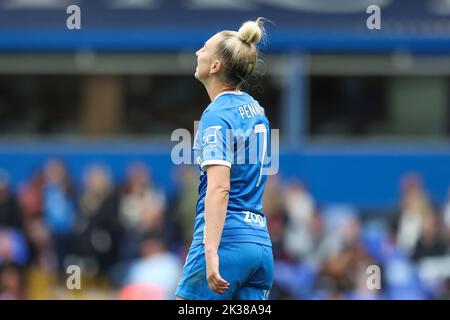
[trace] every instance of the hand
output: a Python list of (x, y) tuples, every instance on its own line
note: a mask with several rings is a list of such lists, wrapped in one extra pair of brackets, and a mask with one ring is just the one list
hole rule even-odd
[(206, 264), (207, 278), (209, 288), (213, 291), (219, 294), (223, 294), (229, 287), (230, 284), (224, 279), (221, 276), (219, 272), (219, 257), (217, 251), (211, 252), (205, 251)]

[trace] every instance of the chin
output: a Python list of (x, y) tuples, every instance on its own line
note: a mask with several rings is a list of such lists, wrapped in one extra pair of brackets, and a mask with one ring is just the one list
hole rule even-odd
[(194, 75), (194, 76), (198, 81), (202, 82), (202, 78), (197, 71), (196, 71)]

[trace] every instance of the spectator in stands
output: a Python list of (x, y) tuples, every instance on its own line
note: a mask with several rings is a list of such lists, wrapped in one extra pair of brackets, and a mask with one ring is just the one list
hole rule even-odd
[(129, 166), (127, 174), (127, 179), (120, 202), (120, 221), (126, 233), (125, 237), (126, 241), (125, 247), (127, 253), (137, 255), (137, 248), (133, 246), (143, 234), (149, 231), (159, 230), (165, 227), (165, 212), (166, 202), (164, 193), (157, 189), (153, 183), (149, 168), (143, 163), (134, 163)]
[(315, 205), (314, 200), (303, 184), (298, 181), (294, 181), (287, 184), (283, 193), (283, 200), (287, 215), (287, 222), (284, 236), (285, 250), (292, 257), (299, 260), (303, 260), (312, 250), (313, 245), (313, 236), (311, 233), (311, 225), (315, 212)]
[(429, 199), (423, 187), (421, 177), (415, 173), (409, 173), (402, 180), (402, 191), (403, 193), (401, 202), (400, 215), (397, 220), (397, 245), (410, 255), (412, 255), (414, 249), (420, 237), (421, 232), (424, 219), (429, 215), (433, 215), (433, 209)]
[(162, 290), (165, 294), (163, 299), (175, 299), (174, 295), (177, 283), (182, 270), (182, 265), (178, 257), (167, 249), (167, 245), (161, 232), (152, 231), (146, 233), (140, 244), (140, 257), (132, 265), (129, 271), (127, 279), (127, 284), (136, 284), (151, 285)]
[(52, 241), (50, 232), (48, 228), (45, 224), (43, 220), (39, 219), (32, 219), (26, 226), (26, 232), (30, 245), (31, 253), (30, 262), (32, 266), (38, 266), (43, 268), (51, 272), (55, 272), (58, 266), (56, 254), (53, 250), (52, 245)]
[(266, 218), (268, 230), (271, 238), (273, 254), (275, 260), (293, 260), (284, 249), (284, 236), (287, 218), (285, 210), (282, 204), (281, 187), (281, 182), (278, 176), (269, 176), (267, 180), (266, 187), (263, 197), (263, 212)]
[(26, 226), (26, 232), (30, 245), (31, 252), (30, 263), (27, 269), (27, 282), (28, 288), (27, 292), (30, 299), (54, 299), (56, 287), (58, 283), (58, 264), (56, 254), (53, 250), (51, 235), (49, 229), (44, 223), (42, 219), (36, 218), (30, 219)]
[(0, 266), (0, 300), (22, 300), (27, 299), (26, 290), (22, 271), (17, 265), (13, 264), (8, 264)]
[(45, 182), (43, 193), (43, 208), (44, 220), (50, 231), (52, 236), (52, 241), (57, 255), (59, 267), (62, 271), (64, 258), (70, 252), (70, 241), (74, 223), (75, 213), (75, 199), (74, 190), (64, 163), (58, 159), (52, 159), (45, 164), (44, 172)]
[(9, 176), (6, 171), (0, 169), (0, 227), (8, 227), (23, 231), (23, 215), (18, 204), (14, 195), (11, 191), (9, 185)]
[(92, 276), (99, 276), (98, 281), (109, 272), (118, 259), (118, 249), (121, 238), (122, 232), (118, 217), (119, 206), (117, 193), (113, 185), (109, 172), (104, 166), (98, 165), (93, 165), (88, 167), (84, 174), (84, 186), (79, 201), (79, 213), (77, 217), (76, 226), (75, 244), (76, 244), (75, 252), (81, 257), (85, 267), (90, 269), (85, 272)]
[(194, 220), (193, 218), (195, 214), (193, 208), (195, 208), (198, 196), (198, 173), (191, 167), (180, 167), (175, 173), (175, 180), (176, 188), (173, 204), (174, 217), (177, 222), (181, 232), (181, 236), (180, 239), (186, 252), (192, 240), (192, 236), (194, 225)]
[(360, 230), (361, 226), (359, 220), (358, 213), (354, 207), (350, 205), (331, 205), (321, 210), (320, 215), (316, 215), (312, 221), (311, 228), (314, 241), (314, 246), (307, 258), (308, 262), (318, 268), (331, 256), (336, 254), (343, 249), (360, 243)]
[(412, 252), (412, 259), (416, 261), (428, 257), (441, 256), (447, 253), (447, 248), (446, 244), (444, 240), (443, 234), (439, 217), (436, 213), (431, 213), (424, 216), (422, 223), (421, 233), (419, 238)]
[(366, 292), (362, 292), (360, 286), (360, 277), (362, 270), (366, 270), (369, 265), (374, 264), (374, 260), (368, 253), (364, 247), (361, 240), (361, 225), (358, 216), (348, 211), (336, 208), (334, 212), (328, 212), (337, 216), (328, 218), (335, 221), (330, 221), (329, 230), (336, 230), (328, 238), (329, 241), (324, 241), (323, 247), (319, 248), (319, 254), (323, 255), (318, 259), (319, 277), (317, 281), (319, 286), (327, 283), (329, 298), (336, 298), (341, 299), (350, 293), (354, 298), (360, 295), (365, 296)]
[(39, 218), (42, 216), (43, 206), (43, 198), (45, 182), (45, 178), (43, 172), (40, 170), (36, 170), (33, 174), (30, 181), (20, 186), (19, 193), (19, 200), (20, 206), (23, 212), (26, 224), (28, 219)]
[(15, 229), (6, 228), (2, 228), (0, 231), (0, 265), (12, 263), (19, 266), (24, 266), (27, 264), (29, 256), (28, 247), (26, 240), (22, 232)]

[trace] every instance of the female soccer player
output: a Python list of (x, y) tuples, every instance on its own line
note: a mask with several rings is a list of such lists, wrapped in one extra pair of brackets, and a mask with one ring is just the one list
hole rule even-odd
[(269, 123), (262, 107), (248, 94), (240, 91), (241, 86), (252, 73), (258, 58), (258, 50), (255, 46), (265, 34), (261, 17), (254, 21), (246, 21), (238, 31), (221, 31), (212, 37), (196, 52), (197, 62), (195, 77), (203, 83), (211, 100), (201, 117), (194, 144), (194, 156), (201, 169), (199, 190), (193, 239), (179, 284), (176, 291), (176, 299), (237, 299), (254, 300), (267, 299), (272, 285), (273, 273), (273, 259), (271, 241), (267, 230), (266, 219), (262, 212), (262, 198), (266, 182), (263, 168), (269, 144)]

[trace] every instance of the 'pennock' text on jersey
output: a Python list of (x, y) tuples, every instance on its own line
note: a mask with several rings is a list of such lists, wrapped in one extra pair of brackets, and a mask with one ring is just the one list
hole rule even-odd
[(239, 111), (241, 116), (243, 120), (248, 119), (252, 117), (257, 115), (261, 116), (264, 115), (264, 109), (257, 103), (252, 103), (248, 104), (244, 104), (246, 105), (239, 106)]

